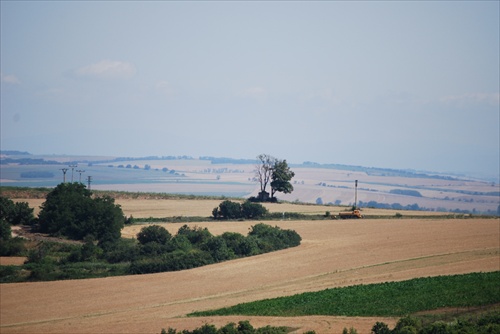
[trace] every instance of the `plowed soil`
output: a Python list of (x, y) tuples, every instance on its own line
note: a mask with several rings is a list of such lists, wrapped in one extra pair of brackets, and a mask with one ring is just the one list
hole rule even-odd
[[(249, 319), (256, 328), (267, 325), (294, 327), (297, 333), (314, 330), (318, 333), (341, 333), (343, 328), (355, 327), (359, 333), (369, 333), (375, 321), (384, 321), (392, 327), (397, 319), (377, 318), (356, 318), (329, 316), (317, 316), (288, 318), (233, 316), (227, 317), (186, 318), (186, 314), (193, 311), (218, 308), (244, 302), (350, 285), (402, 280), (418, 277), (500, 270), (500, 220), (496, 219), (377, 219), (348, 221), (284, 221), (271, 223), (284, 228), (296, 230), (302, 237), (302, 244), (295, 248), (179, 272), (97, 279), (33, 283), (0, 284), (0, 333), (159, 333), (162, 328), (193, 329), (209, 322), (218, 326)], [(226, 223), (199, 223), (195, 225), (206, 227), (214, 234), (230, 231), (246, 234), (253, 222), (230, 222)], [(138, 226), (131, 226), (122, 231), (125, 236), (133, 236)], [(180, 224), (165, 224), (172, 233), (177, 233)]]

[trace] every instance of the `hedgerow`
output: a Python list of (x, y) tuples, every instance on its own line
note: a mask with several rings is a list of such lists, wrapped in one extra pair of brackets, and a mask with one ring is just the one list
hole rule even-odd
[[(192, 227), (185, 225), (179, 228), (177, 235), (162, 244), (158, 242), (152, 241), (140, 245), (142, 257), (140, 256), (130, 264), (130, 274), (140, 274), (182, 270), (224, 261), (236, 258), (260, 254), (300, 245), (301, 238), (294, 230), (283, 230), (277, 226), (273, 227), (260, 223), (252, 227), (247, 237), (237, 233), (225, 233), (220, 236), (213, 236), (206, 228)], [(154, 230), (159, 234), (163, 227), (157, 226)], [(152, 227), (144, 227), (138, 235), (144, 235), (143, 231)]]

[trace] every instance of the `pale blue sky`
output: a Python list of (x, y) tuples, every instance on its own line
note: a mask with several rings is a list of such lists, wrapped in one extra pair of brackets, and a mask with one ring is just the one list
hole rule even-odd
[(49, 153), (130, 156), (159, 155), (224, 156), (238, 158), (253, 158), (263, 152), (293, 163), (308, 161), (406, 169), (484, 173), (498, 176), (500, 159), (499, 108), (499, 29), (499, 1), (351, 2), (336, 1), (306, 2), (193, 2), (1, 1), (1, 148), (28, 151), (35, 154)]

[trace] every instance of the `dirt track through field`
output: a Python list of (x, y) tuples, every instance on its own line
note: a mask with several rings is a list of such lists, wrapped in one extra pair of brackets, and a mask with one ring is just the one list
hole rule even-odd
[[(301, 246), (269, 254), (236, 260), (180, 272), (98, 279), (35, 283), (1, 284), (0, 333), (159, 333), (162, 328), (192, 329), (209, 322), (219, 326), (248, 319), (256, 327), (268, 325), (296, 327), (299, 334), (312, 329), (319, 333), (341, 333), (343, 328), (355, 327), (359, 333), (369, 333), (375, 321), (383, 321), (392, 326), (396, 319), (318, 316), (289, 318), (236, 316), (226, 317), (186, 318), (186, 314), (193, 311), (218, 308), (244, 302), (356, 284), (402, 280), (416, 277), (500, 270), (500, 221), (496, 219), (467, 219), (445, 220), (419, 219), (391, 220), (327, 221), (286, 221), (272, 223), (281, 227), (296, 230), (303, 238)], [(197, 226), (207, 227), (214, 235), (229, 231), (246, 234), (253, 222), (230, 222), (226, 223), (196, 223)], [(171, 233), (176, 233), (180, 224), (165, 224)], [(137, 226), (125, 228), (124, 234), (133, 235)]]

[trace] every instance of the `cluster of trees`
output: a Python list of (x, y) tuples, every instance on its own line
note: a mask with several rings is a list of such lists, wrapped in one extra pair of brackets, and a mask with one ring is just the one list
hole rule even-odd
[[(269, 201), (274, 202), (277, 200), (274, 196), (276, 192), (291, 193), (293, 190), (293, 186), (290, 181), (295, 176), (294, 172), (290, 170), (286, 160), (280, 160), (268, 154), (260, 154), (257, 158), (259, 161), (255, 168), (255, 177), (260, 185), (260, 191), (257, 196), (250, 199), (252, 201), (257, 201), (264, 202)], [(271, 195), (265, 190), (269, 184), (271, 188)]]
[(114, 199), (108, 196), (98, 197), (93, 197), (92, 194), (82, 183), (61, 183), (48, 194), (44, 203), (42, 204), (38, 219), (38, 228), (40, 232), (49, 234), (55, 236), (64, 236), (76, 240), (82, 240), (87, 237), (100, 241), (113, 240), (120, 238), (122, 229), (126, 219), (120, 206), (114, 203)]
[(26, 250), (22, 239), (18, 237), (12, 237), (12, 225), (31, 225), (35, 220), (32, 207), (31, 209), (26, 202), (14, 202), (6, 197), (0, 196), (0, 256), (12, 256), (19, 255)]
[(372, 329), (372, 334), (405, 334), (409, 333), (428, 334), (447, 334), (470, 333), (500, 333), (500, 315), (497, 311), (496, 313), (486, 314), (469, 319), (461, 319), (450, 322), (440, 321), (435, 321), (427, 324), (423, 324), (422, 320), (416, 317), (409, 316), (399, 319), (394, 328), (391, 330), (388, 325), (383, 322), (376, 322)]
[[(127, 258), (122, 260), (132, 260), (129, 273), (136, 274), (183, 270), (242, 257), (251, 256), (300, 245), (301, 238), (294, 230), (284, 230), (264, 224), (257, 224), (251, 228), (247, 236), (232, 232), (226, 232), (219, 236), (212, 235), (206, 228), (182, 226), (174, 237), (163, 227), (156, 225), (145, 227), (137, 234), (137, 248), (124, 254)], [(130, 254), (135, 254), (135, 258), (130, 259)]]
[(86, 237), (83, 244), (69, 244), (49, 242), (42, 243), (38, 249), (30, 250), (28, 254), (28, 262), (21, 268), (30, 275), (24, 279), (18, 276), (23, 272), (16, 273), (12, 272), (8, 273), (0, 272), (0, 281), (4, 282), (73, 279), (132, 274), (141, 274), (183, 270), (243, 257), (251, 256), (299, 245), (302, 238), (294, 231), (282, 229), (263, 224), (257, 224), (251, 228), (247, 236), (232, 232), (227, 232), (218, 236), (214, 236), (205, 228), (182, 225), (175, 236), (159, 225), (150, 225), (143, 228), (137, 235), (137, 239), (126, 239), (108, 240), (98, 242), (91, 237)]
[(416, 190), (406, 189), (391, 189), (389, 192), (392, 194), (396, 194), (410, 196), (418, 197), (422, 197), (421, 193), (420, 192)]
[(237, 202), (233, 202), (228, 200), (225, 200), (217, 207), (213, 209), (212, 214), (215, 219), (225, 220), (232, 219), (258, 219), (263, 217), (268, 214), (268, 210), (265, 207), (258, 203), (254, 203), (250, 201), (246, 201), (241, 204)]

